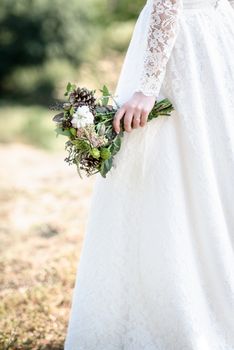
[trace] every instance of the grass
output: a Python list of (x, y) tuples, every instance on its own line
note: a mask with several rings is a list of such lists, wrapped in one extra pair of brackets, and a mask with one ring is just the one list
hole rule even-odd
[(0, 239), (1, 243), (0, 248), (0, 350), (59, 350), (63, 348), (69, 316), (75, 277), (84, 235), (86, 220), (90, 202), (93, 180), (89, 179), (80, 180), (75, 169), (66, 165), (63, 161), (63, 153), (49, 152), (43, 151), (33, 147), (20, 144), (6, 144), (0, 146), (0, 157), (4, 165), (0, 174)]
[[(56, 350), (63, 349), (64, 336), (66, 331), (67, 313), (70, 303), (71, 291), (74, 280), (74, 270), (71, 263), (70, 269), (63, 269), (63, 276), (58, 272), (62, 269), (58, 262), (58, 266), (50, 267), (46, 270), (42, 269), (36, 278), (38, 282), (33, 285), (20, 287), (16, 285), (14, 286), (15, 290), (11, 288), (10, 292), (5, 295), (1, 304), (0, 312), (3, 319), (1, 323), (2, 329), (4, 330), (0, 336), (0, 345), (1, 349), (20, 349), (24, 350), (29, 349), (52, 349)], [(19, 264), (20, 261), (13, 262)]]
[[(93, 179), (80, 180), (75, 169), (67, 165), (63, 160), (66, 156), (63, 137), (55, 138), (54, 125), (51, 120), (55, 112), (50, 112), (46, 106), (33, 103), (29, 104), (23, 104), (14, 100), (1, 100), (0, 102), (0, 156), (1, 160), (0, 185), (0, 343), (0, 350), (58, 350), (63, 349), (72, 298), (72, 292), (83, 239), (92, 190)], [(111, 57), (99, 61), (94, 65), (84, 64), (74, 80), (81, 86), (86, 86), (92, 89), (99, 88), (106, 83), (114, 92), (122, 61), (122, 56), (111, 51)], [(59, 82), (56, 94), (61, 96), (67, 81)], [(25, 84), (29, 75), (24, 74)], [(70, 77), (66, 74), (66, 79), (73, 81)]]
[(19, 142), (36, 146), (41, 148), (50, 150), (55, 149), (62, 149), (62, 140), (56, 140), (54, 130), (54, 126), (51, 120), (53, 113), (45, 107), (38, 105), (31, 105), (27, 106), (15, 104), (11, 102), (2, 101), (0, 105), (0, 142), (3, 143)]

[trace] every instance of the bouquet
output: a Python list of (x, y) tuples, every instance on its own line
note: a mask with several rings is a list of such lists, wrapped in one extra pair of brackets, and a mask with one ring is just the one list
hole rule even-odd
[[(70, 164), (75, 164), (81, 178), (83, 170), (88, 177), (99, 172), (104, 178), (112, 167), (114, 158), (121, 148), (121, 140), (124, 134), (124, 129), (123, 122), (121, 122), (121, 131), (117, 134), (113, 127), (113, 119), (119, 107), (115, 99), (105, 85), (100, 91), (102, 95), (98, 98), (95, 91), (78, 87), (74, 84), (68, 83), (65, 94), (67, 101), (58, 104), (51, 109), (61, 110), (61, 112), (52, 118), (56, 125), (56, 130), (57, 135), (65, 135), (68, 139), (65, 144), (65, 148), (68, 152), (68, 156), (64, 160)], [(156, 102), (148, 118), (149, 121), (162, 115), (169, 116), (173, 108), (172, 104), (167, 98), (159, 102)]]

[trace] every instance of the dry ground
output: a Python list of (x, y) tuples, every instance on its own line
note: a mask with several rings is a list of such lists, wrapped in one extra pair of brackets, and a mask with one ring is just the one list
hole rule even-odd
[(0, 146), (1, 167), (0, 172), (0, 349), (45, 350), (57, 350), (62, 349), (66, 330), (77, 265), (83, 238), (94, 180), (90, 179), (79, 179), (75, 169), (67, 165), (63, 160), (65, 153), (49, 153), (18, 144)]

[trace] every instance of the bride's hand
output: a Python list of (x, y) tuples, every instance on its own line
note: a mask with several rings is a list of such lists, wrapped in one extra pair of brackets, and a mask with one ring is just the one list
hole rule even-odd
[(113, 125), (116, 132), (119, 133), (120, 131), (120, 122), (123, 117), (124, 119), (124, 130), (131, 133), (131, 130), (136, 128), (145, 126), (147, 122), (148, 116), (154, 106), (156, 98), (153, 96), (147, 96), (140, 92), (136, 92), (129, 101), (124, 104), (117, 112), (114, 118)]

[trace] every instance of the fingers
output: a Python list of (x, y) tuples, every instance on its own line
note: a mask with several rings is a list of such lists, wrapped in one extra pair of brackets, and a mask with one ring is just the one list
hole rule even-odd
[(120, 132), (120, 123), (123, 118), (124, 118), (124, 130), (127, 132), (131, 132), (133, 127), (133, 129), (134, 129), (145, 126), (146, 125), (149, 113), (147, 109), (142, 109), (139, 107), (125, 106), (125, 105), (119, 109), (116, 114), (114, 118), (113, 123), (114, 130), (118, 133)]
[(113, 123), (114, 130), (118, 133), (120, 132), (120, 122), (123, 117), (124, 117), (124, 130), (128, 132), (131, 132), (132, 128), (132, 122), (134, 114), (134, 109), (133, 107), (126, 104), (127, 105), (123, 105), (117, 112), (114, 118)]
[(124, 130), (129, 132), (133, 129), (145, 126), (147, 122), (149, 114), (153, 107), (155, 102), (155, 97), (151, 96), (146, 96), (140, 92), (134, 94), (132, 98), (119, 109), (116, 114), (113, 121), (113, 126), (116, 133), (119, 133), (121, 129), (120, 124), (121, 121), (124, 117)]
[(125, 108), (123, 107), (121, 107), (117, 112), (115, 115), (113, 122), (113, 126), (115, 131), (117, 132), (115, 133), (119, 133), (120, 131), (120, 122), (123, 117), (125, 113)]
[(148, 119), (149, 113), (150, 112), (146, 109), (143, 109), (141, 115), (141, 117), (140, 126), (143, 127), (146, 125)]
[(132, 108), (128, 108), (125, 114), (124, 119), (124, 130), (127, 132), (131, 132), (132, 130), (132, 122), (134, 114), (134, 110)]
[(134, 114), (132, 125), (134, 129), (138, 128), (140, 126), (141, 120), (141, 110), (140, 108), (136, 108)]

